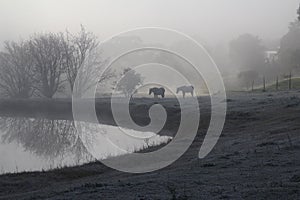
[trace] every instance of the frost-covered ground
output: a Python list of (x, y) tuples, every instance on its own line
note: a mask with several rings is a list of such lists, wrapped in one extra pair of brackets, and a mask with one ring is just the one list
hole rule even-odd
[[(119, 172), (108, 168), (99, 163), (92, 163), (78, 167), (60, 169), (47, 172), (42, 172), (0, 175), (0, 199), (142, 199), (300, 199), (300, 92), (296, 91), (291, 92), (257, 93), (228, 93), (228, 111), (225, 126), (221, 137), (213, 151), (204, 159), (196, 158), (210, 118), (209, 102), (207, 98), (200, 98), (201, 110), (201, 121), (196, 140), (187, 152), (180, 159), (170, 166), (164, 169), (150, 173), (142, 174), (131, 174)], [(178, 124), (178, 120), (168, 120), (166, 127), (170, 134)], [(178, 115), (178, 109), (170, 109), (171, 114)], [(136, 104), (140, 106), (149, 100), (140, 100)], [(175, 104), (170, 100), (166, 100), (166, 104)], [(134, 114), (139, 115), (137, 107)]]

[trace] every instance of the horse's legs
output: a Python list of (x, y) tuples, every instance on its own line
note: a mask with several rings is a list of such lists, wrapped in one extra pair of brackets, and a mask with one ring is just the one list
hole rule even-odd
[(157, 99), (158, 97), (158, 95), (154, 94), (154, 98)]
[(185, 92), (183, 92), (183, 98), (185, 98)]

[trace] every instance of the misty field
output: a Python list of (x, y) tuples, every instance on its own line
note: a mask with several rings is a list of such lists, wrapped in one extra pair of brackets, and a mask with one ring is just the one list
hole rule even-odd
[[(202, 199), (206, 198), (215, 199), (297, 199), (300, 195), (300, 160), (299, 156), (300, 150), (299, 122), (300, 112), (300, 92), (296, 91), (283, 92), (252, 93), (246, 92), (235, 92), (228, 93), (228, 111), (224, 129), (218, 143), (210, 154), (204, 159), (198, 159), (198, 153), (210, 119), (210, 101), (208, 97), (199, 97), (201, 112), (201, 118), (200, 125), (196, 139), (187, 152), (178, 160), (167, 168), (150, 173), (142, 174), (129, 174), (116, 171), (105, 166), (99, 162), (95, 162), (76, 167), (56, 169), (45, 172), (36, 172), (13, 174), (5, 174), (0, 177), (0, 199), (38, 199), (42, 198), (53, 199), (71, 199), (75, 198), (86, 199), (96, 198), (105, 199)], [(175, 133), (178, 122), (176, 118), (180, 115), (180, 109), (176, 106), (177, 102), (169, 98), (159, 102), (167, 107), (168, 113), (174, 118), (168, 121), (161, 134)], [(147, 111), (139, 108), (153, 104), (153, 99), (138, 99), (132, 102), (133, 119), (138, 115), (139, 124), (147, 123)]]
[(139, 200), (264, 199), (300, 199), (300, 0), (250, 0), (246, 1), (192, 0), (188, 1), (156, 0), (119, 0), (115, 1), (101, 0), (27, 0), (22, 1), (0, 0), (0, 200), (62, 199)]

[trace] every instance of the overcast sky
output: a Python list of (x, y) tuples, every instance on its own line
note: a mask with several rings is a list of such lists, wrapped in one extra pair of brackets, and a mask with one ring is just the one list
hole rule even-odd
[(251, 33), (259, 36), (264, 39), (274, 39), (279, 38), (287, 32), (288, 24), (296, 18), (296, 8), (298, 7), (300, 0), (189, 0), (0, 0), (0, 42), (7, 40), (19, 38), (26, 38), (30, 34), (34, 32), (57, 31), (62, 31), (68, 29), (73, 32), (79, 31), (79, 24), (85, 25), (88, 30), (92, 31), (101, 38), (106, 38), (113, 34), (130, 29), (143, 26), (160, 26), (175, 29), (183, 32), (203, 39), (210, 43), (226, 42), (242, 33)]

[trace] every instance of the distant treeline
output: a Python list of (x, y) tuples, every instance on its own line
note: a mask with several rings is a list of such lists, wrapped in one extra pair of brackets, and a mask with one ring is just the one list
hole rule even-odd
[[(277, 46), (273, 45), (273, 47), (266, 47), (265, 45), (259, 37), (248, 34), (241, 35), (236, 39), (231, 41), (229, 48), (229, 54), (231, 65), (237, 66), (238, 70), (238, 78), (237, 76), (238, 83), (241, 88), (250, 89), (254, 86), (259, 86), (260, 87), (267, 83), (270, 84), (279, 80), (291, 79), (291, 76), (299, 76), (300, 62), (300, 8), (297, 10), (298, 18), (290, 24), (288, 33), (283, 36)], [(291, 89), (291, 83), (289, 87)]]

